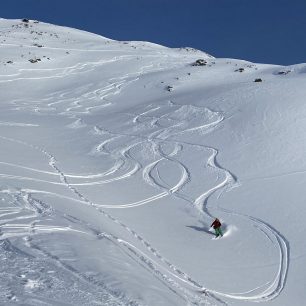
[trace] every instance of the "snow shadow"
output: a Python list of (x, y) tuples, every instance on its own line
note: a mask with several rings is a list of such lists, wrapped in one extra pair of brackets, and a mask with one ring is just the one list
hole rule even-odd
[(210, 235), (214, 235), (210, 230), (209, 232), (209, 228), (202, 227), (198, 226), (188, 225), (186, 227), (199, 231), (204, 232)]

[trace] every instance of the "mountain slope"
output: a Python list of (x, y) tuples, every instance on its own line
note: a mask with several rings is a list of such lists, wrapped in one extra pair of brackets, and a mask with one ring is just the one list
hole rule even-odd
[[(306, 108), (304, 103), (306, 63), (290, 67), (255, 64), (235, 59), (216, 59), (206, 53), (189, 48), (172, 49), (146, 42), (118, 42), (86, 32), (37, 22), (0, 19), (1, 58), (0, 67), (0, 121), (1, 239), (1, 304), (40, 305), (221, 305), (250, 305), (254, 302), (280, 306), (290, 304), (303, 305), (306, 274), (300, 267), (305, 257), (305, 248), (302, 235), (305, 231), (304, 152), (305, 146), (304, 133)], [(214, 217), (219, 217), (223, 224), (224, 238), (215, 240), (209, 228)], [(204, 66), (192, 66), (199, 59), (204, 59)]]

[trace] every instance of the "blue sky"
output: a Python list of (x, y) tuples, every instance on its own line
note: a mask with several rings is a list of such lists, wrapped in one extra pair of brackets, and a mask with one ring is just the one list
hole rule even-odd
[(100, 34), (106, 37), (119, 40), (145, 40), (171, 47), (181, 47), (188, 46), (203, 50), (217, 57), (226, 57), (243, 59), (255, 62), (279, 64), (284, 65), (306, 62), (306, 0), (85, 0), (1, 0), (0, 18), (20, 18), (24, 17), (77, 28)]

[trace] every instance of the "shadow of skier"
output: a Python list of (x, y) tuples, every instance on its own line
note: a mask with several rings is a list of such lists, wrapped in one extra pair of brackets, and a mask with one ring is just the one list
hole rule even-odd
[(210, 235), (214, 235), (210, 230), (209, 232), (209, 228), (202, 227), (198, 226), (188, 225), (185, 227), (191, 228), (198, 231), (204, 232)]

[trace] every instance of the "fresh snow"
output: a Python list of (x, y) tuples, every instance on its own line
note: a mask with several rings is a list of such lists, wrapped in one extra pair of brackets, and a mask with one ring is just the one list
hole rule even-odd
[[(82, 31), (38, 22), (0, 19), (1, 60), (0, 65), (0, 204), (0, 256), (1, 260), (0, 305), (147, 305), (151, 306), (210, 305), (252, 305), (256, 302), (274, 306), (304, 305), (306, 297), (305, 236), (306, 130), (306, 63), (289, 67), (257, 64), (235, 59), (217, 59), (203, 52), (191, 48), (171, 49), (148, 42), (120, 42)], [(215, 216), (223, 222), (224, 238), (215, 239), (209, 227)], [(198, 58), (207, 61), (206, 66), (191, 66)]]

